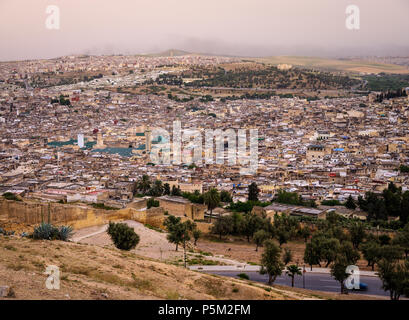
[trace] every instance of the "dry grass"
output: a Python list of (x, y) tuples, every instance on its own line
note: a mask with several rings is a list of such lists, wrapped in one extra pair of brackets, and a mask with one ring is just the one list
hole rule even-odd
[[(90, 245), (52, 241), (36, 241), (28, 239), (7, 238), (2, 237), (0, 251), (0, 273), (1, 285), (8, 285), (13, 287), (17, 299), (169, 299), (173, 300), (180, 299), (295, 299), (315, 298), (302, 294), (272, 290), (268, 292), (263, 288), (250, 282), (210, 275), (187, 270), (181, 267), (163, 263), (156, 260), (142, 257), (130, 252), (123, 253), (114, 248), (107, 248)], [(47, 265), (55, 265), (60, 267), (61, 277), (61, 290), (49, 290), (44, 286), (47, 275), (43, 274)], [(5, 246), (16, 248), (16, 250), (8, 250)]]

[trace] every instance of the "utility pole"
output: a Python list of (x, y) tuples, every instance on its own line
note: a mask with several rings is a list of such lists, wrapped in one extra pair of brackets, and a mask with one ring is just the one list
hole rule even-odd
[(186, 253), (186, 246), (185, 235), (183, 234), (182, 236), (183, 240), (184, 256), (184, 267), (187, 268)]

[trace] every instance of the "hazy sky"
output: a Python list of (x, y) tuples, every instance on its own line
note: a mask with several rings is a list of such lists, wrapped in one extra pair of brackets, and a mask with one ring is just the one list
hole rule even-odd
[[(328, 56), (369, 55), (409, 55), (409, 0), (0, 0), (0, 60), (15, 60), (33, 58), (49, 58), (63, 55), (85, 53), (91, 54), (134, 53), (156, 52), (172, 48), (198, 52), (238, 55), (305, 55)], [(361, 11), (360, 30), (350, 31), (345, 27), (346, 7), (351, 4), (357, 5)], [(57, 5), (60, 9), (60, 30), (47, 30), (45, 23), (47, 16), (46, 11), (47, 5)]]

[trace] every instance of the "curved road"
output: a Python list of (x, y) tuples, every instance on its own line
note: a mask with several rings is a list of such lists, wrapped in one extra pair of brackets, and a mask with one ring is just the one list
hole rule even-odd
[[(330, 274), (320, 273), (307, 273), (305, 275), (305, 289), (320, 291), (335, 292), (340, 292), (340, 284), (332, 278)], [(355, 293), (359, 293), (367, 295), (389, 296), (389, 292), (386, 292), (381, 288), (382, 284), (381, 280), (377, 277), (369, 276), (360, 276), (360, 281), (368, 285), (368, 291), (354, 291)], [(252, 281), (260, 282), (266, 284), (268, 280), (268, 276), (259, 274), (257, 271), (247, 271), (246, 273)], [(202, 271), (211, 274), (239, 278), (237, 275), (244, 271)], [(284, 274), (276, 278), (275, 284), (291, 286), (291, 278)], [(303, 288), (303, 276), (296, 276), (294, 286), (299, 288)]]

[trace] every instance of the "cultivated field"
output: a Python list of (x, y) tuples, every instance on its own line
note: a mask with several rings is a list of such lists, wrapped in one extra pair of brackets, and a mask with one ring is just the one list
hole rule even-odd
[(409, 68), (402, 66), (390, 64), (386, 64), (371, 62), (363, 60), (327, 59), (326, 58), (310, 57), (284, 56), (277, 56), (271, 57), (256, 58), (251, 60), (274, 65), (283, 64), (290, 64), (294, 66), (302, 67), (310, 69), (318, 69), (330, 71), (339, 71), (357, 74), (358, 73), (378, 73), (385, 72), (383, 73), (405, 74), (409, 73)]

